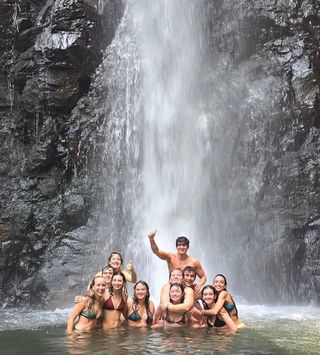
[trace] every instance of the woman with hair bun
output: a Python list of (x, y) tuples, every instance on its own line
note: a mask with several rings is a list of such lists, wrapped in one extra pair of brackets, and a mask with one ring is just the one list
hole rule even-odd
[(127, 302), (128, 312), (128, 325), (132, 327), (146, 327), (152, 325), (153, 321), (153, 315), (155, 311), (154, 303), (150, 299), (150, 293), (148, 284), (144, 281), (140, 280), (135, 284), (134, 289), (134, 294), (133, 298), (129, 298)]
[[(88, 295), (80, 302), (75, 305), (68, 318), (66, 333), (71, 334), (74, 329), (82, 331), (90, 331), (94, 329), (97, 325), (97, 321), (103, 318), (103, 296), (105, 292), (106, 287), (106, 283), (105, 279), (101, 276), (95, 276), (89, 286)], [(74, 325), (74, 322), (78, 316), (78, 320)]]

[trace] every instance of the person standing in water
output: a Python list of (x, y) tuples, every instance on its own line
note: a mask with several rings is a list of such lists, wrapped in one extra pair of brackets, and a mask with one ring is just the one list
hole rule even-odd
[(196, 284), (194, 288), (195, 295), (199, 296), (201, 288), (205, 283), (207, 279), (204, 271), (201, 265), (199, 260), (192, 257), (187, 254), (189, 247), (189, 241), (187, 237), (181, 236), (176, 239), (176, 245), (177, 253), (173, 253), (165, 251), (160, 250), (158, 246), (155, 241), (157, 230), (153, 230), (148, 233), (151, 248), (153, 253), (163, 260), (167, 261), (168, 268), (170, 272), (175, 269), (179, 269), (183, 270), (186, 266), (192, 266), (196, 271), (196, 273), (199, 278), (199, 283)]
[[(89, 285), (88, 296), (84, 298), (78, 303), (75, 305), (68, 318), (66, 333), (71, 334), (74, 329), (82, 331), (92, 331), (96, 326), (99, 319), (100, 321), (103, 317), (103, 296), (105, 292), (106, 286), (106, 280), (101, 276), (95, 276)], [(77, 318), (76, 325), (74, 323)]]

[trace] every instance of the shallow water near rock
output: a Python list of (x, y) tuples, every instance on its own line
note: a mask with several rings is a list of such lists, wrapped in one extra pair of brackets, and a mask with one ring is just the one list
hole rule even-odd
[(0, 336), (1, 354), (91, 354), (154, 354), (158, 353), (169, 354), (189, 354), (193, 353), (212, 354), (319, 354), (320, 339), (320, 309), (308, 307), (274, 307), (259, 305), (255, 306), (239, 305), (241, 317), (248, 327), (234, 335), (219, 333), (214, 330), (202, 329), (173, 329), (157, 330), (125, 328), (111, 331), (105, 334), (100, 331), (89, 333), (76, 333), (71, 336), (66, 336), (65, 331), (66, 319), (70, 309), (40, 312), (16, 310), (1, 310), (1, 316), (2, 320)]

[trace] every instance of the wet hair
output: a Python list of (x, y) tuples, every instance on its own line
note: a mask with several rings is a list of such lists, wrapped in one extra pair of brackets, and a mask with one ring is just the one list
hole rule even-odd
[(186, 271), (187, 272), (192, 273), (196, 276), (197, 274), (196, 269), (194, 267), (190, 266), (186, 266), (182, 271), (184, 277)]
[(184, 236), (181, 236), (177, 238), (176, 241), (176, 248), (180, 242), (181, 243), (186, 244), (189, 249), (189, 243), (190, 243), (188, 238)]
[(114, 268), (113, 268), (109, 265), (105, 265), (107, 266), (104, 266), (101, 272), (103, 276), (103, 273), (107, 270), (108, 270), (112, 271), (112, 275), (115, 271)]
[(218, 293), (215, 288), (211, 285), (206, 285), (202, 288), (201, 293), (201, 299), (203, 299), (203, 294), (206, 289), (209, 289), (213, 291), (214, 297), (214, 301), (216, 301), (218, 297)]
[[(140, 280), (135, 283), (134, 288), (133, 305), (134, 310), (137, 310), (139, 301), (136, 295), (136, 288), (139, 284), (144, 285), (147, 291), (147, 295), (146, 295), (144, 303), (146, 308), (147, 316), (150, 312), (150, 309), (149, 304), (150, 296), (149, 285), (144, 281)], [(151, 317), (147, 317), (147, 324), (152, 323), (152, 319), (149, 318)]]
[(126, 285), (126, 278), (124, 274), (120, 271), (115, 271), (113, 275), (112, 276), (111, 281), (111, 285), (109, 289), (109, 292), (112, 296), (114, 292), (114, 291), (113, 287), (112, 282), (115, 276), (121, 276), (123, 280), (123, 289), (126, 293), (127, 290)]
[[(184, 290), (185, 288), (183, 284), (178, 283), (174, 283), (170, 285), (169, 292), (169, 296), (170, 294), (170, 292), (173, 287), (179, 287), (181, 289), (182, 293), (181, 304), (182, 302), (183, 304), (185, 295)], [(171, 304), (173, 302), (171, 298), (170, 299)]]
[(182, 275), (183, 278), (183, 271), (179, 268), (177, 268), (172, 270), (169, 272), (169, 282), (171, 277), (171, 276), (174, 271), (180, 271)]
[(225, 289), (226, 291), (227, 282), (226, 277), (222, 274), (218, 274), (214, 276), (213, 282), (214, 284), (214, 279), (215, 281), (216, 277), (222, 277), (224, 279), (225, 285)]
[(121, 254), (119, 252), (113, 251), (110, 255), (108, 259), (108, 266), (110, 266), (110, 262), (113, 255), (117, 255), (119, 256), (121, 261), (121, 266), (123, 263), (123, 258)]
[[(213, 284), (216, 277), (221, 277), (223, 278), (225, 283), (225, 287), (223, 291), (227, 291), (226, 286), (227, 286), (227, 282), (226, 277), (222, 274), (219, 274), (215, 275), (215, 276), (213, 280)], [(230, 293), (229, 294), (231, 299), (235, 307), (236, 313), (237, 318), (238, 316), (238, 311), (236, 305), (236, 304), (233, 299)], [(218, 299), (219, 295), (222, 291), (216, 291), (217, 293), (217, 297)]]
[(88, 305), (87, 305), (89, 310), (92, 310), (95, 303), (96, 302), (97, 302), (101, 305), (103, 302), (102, 298), (98, 296), (97, 295), (93, 288), (95, 284), (95, 280), (98, 278), (102, 278), (104, 280), (103, 276), (101, 275), (96, 275), (92, 280), (89, 285), (89, 289), (87, 294), (89, 298)]

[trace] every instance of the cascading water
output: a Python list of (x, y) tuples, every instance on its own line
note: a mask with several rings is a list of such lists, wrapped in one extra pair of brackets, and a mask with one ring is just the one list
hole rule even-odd
[[(250, 79), (250, 71), (261, 66), (262, 62), (235, 64), (234, 56), (241, 46), (238, 32), (242, 8), (232, 3), (219, 3), (213, 6), (206, 1), (128, 1), (125, 14), (112, 45), (108, 48), (104, 62), (98, 73), (106, 81), (102, 85), (108, 93), (105, 103), (99, 106), (98, 115), (108, 114), (105, 132), (104, 166), (102, 175), (105, 179), (104, 192), (106, 207), (101, 219), (101, 237), (108, 236), (103, 253), (104, 257), (114, 249), (118, 249), (124, 253), (127, 260), (132, 259), (137, 266), (138, 276), (150, 282), (154, 291), (167, 279), (166, 265), (152, 256), (147, 237), (147, 231), (152, 228), (158, 228), (157, 240), (161, 249), (175, 251), (174, 240), (179, 235), (187, 235), (191, 241), (190, 254), (200, 259), (210, 282), (214, 273), (225, 272), (233, 285), (238, 278), (238, 268), (251, 268), (246, 263), (244, 241), (246, 231), (242, 232), (244, 237), (237, 238), (238, 231), (249, 223), (254, 223), (254, 186), (259, 183), (259, 172), (250, 177), (242, 161), (236, 161), (234, 156), (239, 150), (237, 143), (239, 132), (257, 118), (276, 112), (278, 103), (275, 99), (279, 85), (274, 82), (273, 78), (263, 74), (257, 81)], [(210, 42), (208, 31), (209, 24), (208, 9), (216, 12), (219, 31)], [(229, 13), (229, 21), (219, 22), (221, 12)], [(245, 141), (258, 140), (257, 136), (247, 136), (244, 132)], [(153, 283), (156, 274), (157, 282)]]
[[(104, 62), (98, 73), (105, 78), (108, 95), (107, 101), (99, 110), (98, 114), (109, 113), (106, 124), (105, 167), (102, 174), (105, 178), (105, 210), (101, 219), (101, 234), (109, 236), (107, 244), (103, 252), (104, 256), (115, 248), (124, 252), (127, 259), (132, 259), (136, 265), (139, 277), (147, 280), (158, 289), (167, 279), (166, 264), (152, 258), (147, 236), (147, 230), (156, 227), (159, 231), (157, 239), (161, 248), (174, 251), (174, 241), (177, 236), (184, 234), (191, 238), (191, 254), (205, 262), (202, 234), (213, 235), (213, 226), (206, 218), (206, 211), (210, 197), (210, 172), (207, 167), (211, 146), (208, 130), (208, 118), (202, 107), (205, 90), (205, 67), (203, 62), (206, 52), (206, 46), (203, 28), (205, 17), (203, 2), (133, 1), (129, 1), (124, 17), (113, 42), (106, 54)], [(160, 273), (161, 279), (157, 278), (157, 285), (151, 281)]]

